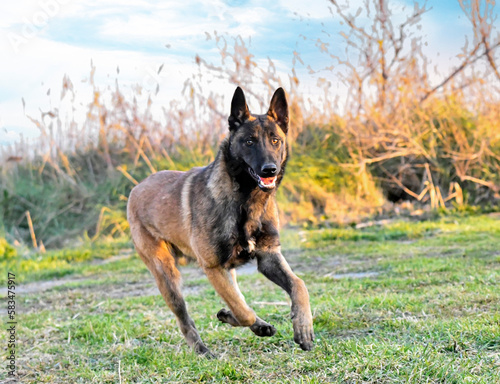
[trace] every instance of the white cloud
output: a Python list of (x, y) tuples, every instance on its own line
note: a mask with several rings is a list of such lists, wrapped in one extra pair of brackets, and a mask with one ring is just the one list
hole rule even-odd
[(99, 31), (104, 38), (108, 38), (135, 41), (140, 41), (145, 38), (151, 41), (171, 41), (175, 39), (199, 38), (204, 39), (206, 31), (211, 33), (215, 30), (221, 34), (226, 33), (233, 36), (240, 35), (246, 37), (258, 35), (261, 26), (272, 22), (273, 17), (277, 17), (268, 10), (255, 4), (241, 8), (231, 7), (220, 1), (211, 2), (197, 1), (180, 2), (176, 1), (166, 1), (149, 8), (147, 13), (132, 14), (125, 18), (115, 17), (105, 21)]
[[(133, 51), (108, 51), (77, 47), (66, 44), (35, 38), (19, 55), (13, 55), (3, 63), (2, 68), (9, 76), (3, 76), (0, 92), (0, 115), (2, 127), (23, 126), (29, 127), (33, 124), (23, 115), (21, 97), (26, 101), (26, 115), (39, 117), (39, 109), (46, 111), (53, 107), (62, 107), (61, 114), (73, 115), (72, 106), (59, 101), (63, 76), (67, 74), (74, 84), (76, 93), (74, 106), (76, 107), (75, 117), (81, 122), (85, 119), (86, 106), (92, 99), (92, 88), (81, 81), (89, 78), (91, 59), (96, 67), (95, 82), (100, 89), (113, 86), (116, 76), (125, 93), (131, 93), (131, 89), (136, 83), (148, 91), (154, 91), (159, 81), (160, 88), (159, 101), (165, 103), (179, 95), (184, 81), (196, 69), (192, 59), (187, 57), (182, 60), (178, 58)], [(165, 65), (159, 76), (157, 72), (161, 64)], [(118, 66), (121, 74), (115, 73)], [(50, 95), (46, 94), (50, 88)]]
[(33, 14), (41, 10), (39, 4), (39, 0), (23, 0), (25, 1), (10, 2), (8, 6), (2, 5), (2, 12), (0, 12), (0, 25), (4, 28), (8, 28), (18, 23), (22, 23), (24, 19), (32, 19)]

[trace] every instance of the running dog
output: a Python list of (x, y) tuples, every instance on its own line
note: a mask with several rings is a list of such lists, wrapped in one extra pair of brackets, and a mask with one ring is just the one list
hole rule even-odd
[(181, 277), (176, 261), (183, 256), (196, 260), (217, 292), (229, 307), (216, 313), (219, 320), (232, 326), (248, 327), (258, 336), (273, 336), (276, 332), (275, 328), (257, 316), (247, 304), (238, 286), (235, 269), (255, 258), (260, 272), (287, 292), (291, 299), (291, 317), (293, 322), (294, 340), (304, 350), (312, 350), (314, 335), (308, 292), (304, 282), (293, 273), (281, 252), (276, 191), (283, 178), (287, 157), (288, 106), (284, 90), (280, 87), (273, 95), (268, 112), (260, 115), (250, 113), (242, 89), (238, 86), (232, 98), (228, 137), (222, 142), (215, 160), (209, 165), (184, 172), (171, 170), (158, 172), (148, 177), (132, 190), (128, 201), (127, 214), (133, 241), (138, 254), (151, 272), (166, 303), (175, 315), (179, 326), (187, 342), (198, 354), (213, 356), (202, 341), (193, 321), (189, 315), (181, 291)]

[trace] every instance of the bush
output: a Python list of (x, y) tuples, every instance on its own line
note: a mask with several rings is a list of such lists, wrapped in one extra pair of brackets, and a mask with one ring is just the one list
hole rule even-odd
[(14, 259), (17, 255), (17, 251), (12, 245), (7, 242), (5, 238), (0, 238), (0, 260), (9, 260)]

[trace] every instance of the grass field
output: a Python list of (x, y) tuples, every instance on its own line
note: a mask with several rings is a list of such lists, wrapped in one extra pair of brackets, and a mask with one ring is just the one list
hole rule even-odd
[[(43, 256), (20, 257), (2, 264), (3, 275), (10, 269), (22, 283), (17, 287), (18, 325), (18, 371), (21, 383), (95, 383), (220, 382), (225, 381), (253, 383), (279, 382), (320, 383), (500, 383), (500, 216), (447, 217), (425, 222), (397, 222), (360, 229), (349, 228), (302, 231), (287, 229), (282, 234), (284, 253), (293, 268), (305, 281), (310, 291), (316, 337), (313, 352), (303, 352), (294, 344), (287, 296), (257, 272), (253, 266), (244, 267), (239, 278), (242, 291), (259, 316), (273, 324), (279, 330), (273, 338), (258, 338), (247, 329), (236, 329), (219, 323), (215, 315), (224, 305), (201, 272), (193, 265), (182, 267), (186, 300), (202, 338), (218, 359), (209, 361), (192, 353), (183, 340), (172, 315), (162, 300), (150, 274), (126, 241), (109, 245), (48, 253)], [(1, 327), (0, 340), (7, 340), (6, 327)], [(6, 372), (2, 364), (0, 381), (5, 382)]]

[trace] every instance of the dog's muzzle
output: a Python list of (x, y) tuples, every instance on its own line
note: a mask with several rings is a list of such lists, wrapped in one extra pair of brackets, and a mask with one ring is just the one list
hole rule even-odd
[(255, 179), (261, 189), (271, 189), (275, 188), (277, 176), (270, 177), (264, 178), (260, 176), (255, 172), (253, 170), (250, 166), (248, 169), (249, 174)]

